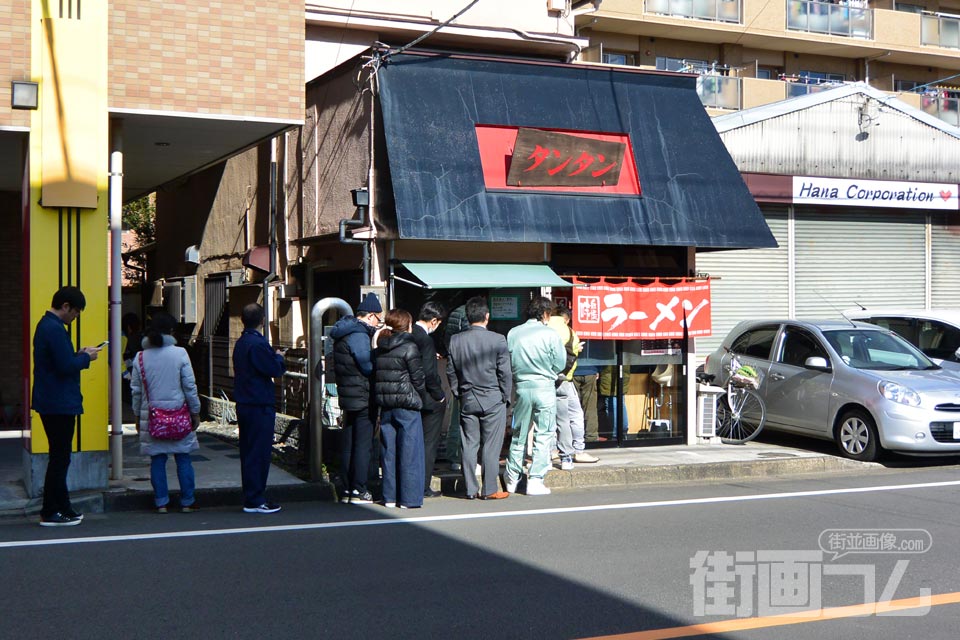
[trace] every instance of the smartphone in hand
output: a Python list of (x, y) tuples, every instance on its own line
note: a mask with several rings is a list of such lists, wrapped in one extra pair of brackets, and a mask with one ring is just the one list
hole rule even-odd
[(109, 340), (104, 340), (104, 341), (97, 345), (96, 348), (98, 349), (102, 349), (108, 345), (109, 344)]

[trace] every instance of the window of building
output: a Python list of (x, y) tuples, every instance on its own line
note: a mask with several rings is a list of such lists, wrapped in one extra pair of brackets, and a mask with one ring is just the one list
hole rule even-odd
[(633, 54), (624, 52), (608, 51), (603, 51), (601, 58), (601, 62), (606, 64), (625, 65), (635, 65), (635, 58)]
[(915, 90), (919, 85), (924, 84), (918, 81), (906, 80), (899, 80), (899, 79), (895, 81), (895, 90), (899, 92), (906, 92)]
[(799, 75), (800, 79), (799, 81), (809, 84), (836, 83), (843, 83), (845, 80), (845, 76), (841, 74), (803, 70), (801, 70)]
[(691, 73), (699, 73), (701, 69), (709, 67), (708, 63), (702, 60), (656, 56), (656, 66), (657, 70), (675, 71)]
[(910, 4), (897, 2), (899, 3), (895, 3), (895, 10), (899, 11), (919, 14), (924, 11), (924, 7), (920, 5)]

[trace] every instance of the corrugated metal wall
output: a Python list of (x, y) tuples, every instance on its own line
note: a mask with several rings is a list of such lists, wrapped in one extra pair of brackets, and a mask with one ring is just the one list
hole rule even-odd
[(920, 308), (924, 307), (926, 274), (925, 259), (925, 216), (924, 212), (861, 210), (813, 210), (798, 207), (796, 211), (795, 232), (796, 291), (795, 314), (797, 318), (840, 318), (840, 312), (860, 304), (869, 308), (886, 307)]
[[(960, 181), (960, 142), (955, 138), (906, 114), (881, 105), (879, 101), (859, 94), (761, 121), (720, 134), (741, 172), (750, 172), (847, 178), (924, 181), (953, 183)], [(871, 124), (861, 127), (860, 110), (866, 102), (865, 113), (872, 119)]]
[(711, 282), (712, 309), (711, 314), (713, 332), (711, 336), (696, 339), (696, 351), (699, 357), (704, 357), (719, 346), (726, 334), (739, 322), (746, 319), (767, 317), (786, 318), (789, 312), (789, 280), (788, 221), (786, 208), (764, 205), (761, 210), (780, 247), (776, 249), (756, 249), (698, 253), (696, 257), (696, 270), (719, 278)]
[(931, 300), (932, 307), (938, 309), (960, 309), (960, 225), (957, 220), (957, 214), (934, 214), (931, 224), (932, 247), (931, 266), (932, 295)]

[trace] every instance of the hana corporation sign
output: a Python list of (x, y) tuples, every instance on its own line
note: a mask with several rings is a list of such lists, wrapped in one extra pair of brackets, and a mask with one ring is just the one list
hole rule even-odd
[(958, 211), (958, 185), (954, 184), (846, 179), (793, 176), (793, 202), (797, 204), (868, 207), (900, 208), (945, 210)]

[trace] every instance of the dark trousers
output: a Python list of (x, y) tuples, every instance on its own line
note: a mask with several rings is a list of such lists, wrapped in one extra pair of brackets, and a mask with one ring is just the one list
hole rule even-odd
[(438, 404), (433, 409), (421, 411), (421, 417), (424, 441), (424, 491), (429, 489), (441, 435), (446, 404)]
[(345, 411), (344, 416), (343, 427), (341, 432), (340, 461), (340, 476), (344, 490), (348, 492), (354, 490), (361, 494), (367, 491), (367, 483), (369, 475), (369, 468), (373, 443), (374, 421), (371, 417), (369, 408), (359, 411)]
[(482, 495), (486, 496), (500, 491), (498, 482), (500, 469), (499, 458), (503, 444), (506, 424), (506, 405), (501, 403), (486, 413), (476, 414), (461, 413), (460, 423), (462, 444), (462, 468), (468, 497), (480, 492), (475, 474), (478, 452), (482, 448), (481, 458), (483, 482)]
[(58, 512), (64, 513), (72, 510), (67, 485), (67, 476), (70, 463), (76, 418), (76, 415), (46, 415), (40, 414), (40, 418), (49, 444), (49, 453), (44, 485), (41, 517), (48, 517)]
[(590, 374), (584, 376), (574, 375), (573, 382), (579, 396), (584, 415), (585, 439), (586, 442), (596, 442), (599, 438), (599, 430), (597, 404), (597, 374)]
[(256, 507), (266, 503), (265, 492), (271, 461), (276, 411), (273, 406), (261, 405), (237, 404), (236, 409), (239, 432), (239, 439), (241, 462), (241, 476), (245, 507)]
[(380, 424), (383, 501), (409, 507), (421, 507), (424, 499), (423, 484), (424, 471), (423, 434), (420, 412), (406, 409), (391, 409), (382, 411)]

